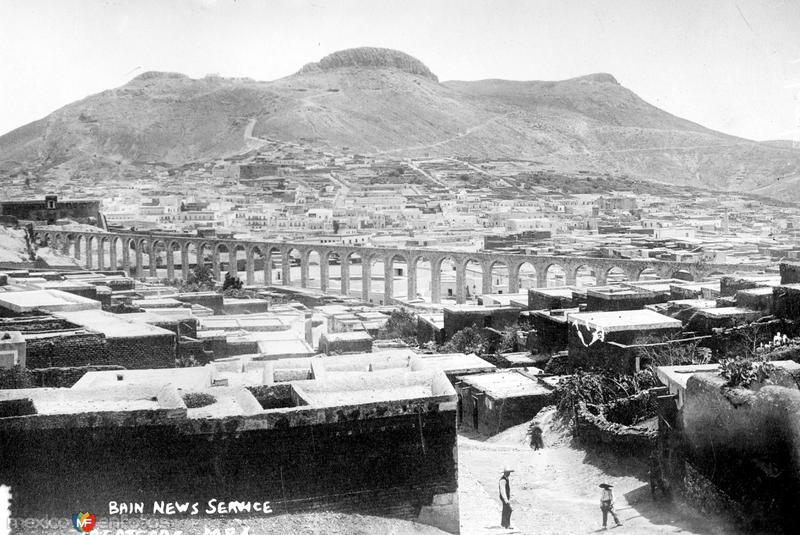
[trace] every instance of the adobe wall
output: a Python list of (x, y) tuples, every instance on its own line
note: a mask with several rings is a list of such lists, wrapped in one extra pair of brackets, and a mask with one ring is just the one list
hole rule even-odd
[(438, 345), (443, 344), (445, 336), (444, 329), (438, 328), (434, 323), (427, 321), (422, 317), (418, 317), (416, 325), (416, 337), (419, 344), (424, 344), (431, 341)]
[(780, 318), (794, 321), (800, 319), (800, 287), (778, 286), (773, 289), (774, 314)]
[(69, 367), (30, 369), (0, 369), (0, 389), (12, 389), (42, 387), (61, 387), (68, 388), (74, 385), (86, 372), (93, 371), (122, 370), (122, 366), (106, 365), (94, 365), (92, 366)]
[(723, 388), (724, 379), (712, 374), (696, 374), (688, 380), (681, 417), (688, 459), (694, 467), (729, 496), (747, 508), (744, 512), (754, 527), (783, 527), (786, 533), (795, 533), (800, 517), (800, 511), (796, 506), (800, 498), (800, 390), (768, 385), (757, 392), (740, 388)]
[(176, 356), (176, 339), (175, 334), (106, 339), (102, 334), (87, 332), (77, 333), (54, 333), (52, 337), (42, 338), (28, 338), (27, 343), (26, 367), (32, 368), (74, 367), (93, 365), (119, 365), (129, 369), (139, 369), (173, 367)]
[(368, 353), (372, 352), (373, 341), (371, 337), (367, 336), (355, 339), (337, 339), (335, 335), (329, 339), (327, 333), (323, 333), (320, 338), (319, 343), (319, 351), (329, 355), (336, 354), (359, 353)]
[(179, 427), (163, 426), (96, 428), (87, 433), (87, 429), (47, 429), (0, 432), (0, 480), (11, 485), (14, 496), (13, 517), (68, 516), (77, 511), (91, 510), (99, 518), (107, 518), (109, 500), (146, 502), (148, 508), (153, 500), (204, 502), (208, 499), (270, 501), (275, 513), (293, 513), (320, 510), (336, 510), (428, 521), (458, 533), (457, 492), (457, 449), (454, 410), (431, 410), (420, 413), (400, 414), (388, 410), (391, 416), (349, 420), (331, 415), (330, 424), (238, 431), (237, 422), (191, 423), (195, 430), (207, 429), (204, 434), (184, 433)]
[[(571, 324), (569, 331), (569, 359), (573, 370), (578, 368), (591, 369), (603, 369), (621, 373), (632, 373), (635, 368), (635, 353), (632, 349), (618, 346), (608, 343), (613, 342), (624, 345), (633, 345), (650, 336), (666, 336), (679, 332), (679, 328), (649, 330), (650, 331), (637, 331), (631, 330), (605, 333), (605, 342), (597, 340), (592, 344), (593, 331), (582, 325)], [(583, 342), (578, 335), (578, 328), (583, 336)]]
[(475, 325), (480, 329), (487, 327), (491, 327), (497, 329), (502, 329), (517, 322), (520, 312), (520, 308), (513, 308), (509, 307), (500, 309), (488, 308), (484, 311), (480, 310), (456, 310), (444, 309), (444, 326), (445, 336), (448, 340), (457, 332), (467, 327), (471, 327)]
[(570, 324), (565, 321), (558, 321), (551, 318), (533, 313), (530, 317), (531, 323), (536, 332), (535, 342), (535, 346), (530, 349), (537, 349), (544, 353), (553, 353), (566, 350), (568, 346)]
[(723, 276), (720, 280), (720, 297), (733, 297), (739, 290), (756, 288), (760, 285), (757, 282), (733, 276)]
[(633, 424), (627, 420), (630, 415), (640, 413), (646, 415), (654, 415), (656, 411), (656, 396), (648, 392), (644, 392), (634, 396), (622, 399), (610, 404), (598, 406), (585, 404), (581, 401), (576, 408), (576, 434), (581, 441), (594, 445), (602, 445), (622, 455), (635, 456), (646, 458), (652, 450), (656, 442), (657, 433), (655, 429)]
[(800, 263), (796, 262), (785, 262), (780, 264), (780, 268), (781, 284), (785, 284), (800, 283)]
[(649, 292), (643, 293), (622, 298), (615, 298), (611, 293), (611, 297), (597, 296), (588, 292), (586, 312), (599, 311), (639, 310), (650, 304), (663, 303), (668, 299), (662, 294), (656, 294)]
[[(461, 400), (460, 426), (464, 429), (473, 429), (486, 436), (492, 436), (509, 428), (531, 420), (544, 407), (554, 402), (552, 393), (533, 396), (525, 396), (496, 399), (489, 398), (482, 392), (471, 387), (457, 389)], [(473, 401), (473, 395), (477, 395), (478, 425), (476, 430), (473, 419), (473, 411), (476, 406)]]
[(528, 306), (529, 310), (544, 310), (570, 308), (577, 306), (573, 298), (569, 297), (556, 296), (548, 295), (534, 289), (528, 289)]

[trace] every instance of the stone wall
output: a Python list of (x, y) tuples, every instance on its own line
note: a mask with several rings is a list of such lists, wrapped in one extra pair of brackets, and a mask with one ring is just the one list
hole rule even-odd
[(93, 371), (120, 370), (125, 369), (121, 366), (109, 365), (111, 366), (96, 365), (92, 366), (48, 368), (30, 369), (0, 369), (0, 389), (11, 389), (41, 387), (68, 388), (74, 385), (86, 372)]
[(781, 284), (789, 284), (800, 283), (800, 263), (796, 262), (785, 262), (780, 264), (780, 268)]
[(582, 402), (576, 407), (576, 436), (584, 443), (604, 446), (619, 454), (646, 458), (650, 453), (655, 445), (657, 436), (657, 430), (651, 426), (647, 426), (616, 422), (611, 419), (627, 420), (625, 415), (638, 414), (655, 415), (657, 407), (656, 395), (645, 392), (630, 398), (626, 398), (607, 405), (588, 405)]
[[(648, 331), (638, 331), (630, 330), (605, 333), (605, 341), (596, 341), (592, 343), (593, 331), (582, 325), (572, 324), (569, 330), (569, 354), (572, 370), (579, 368), (608, 370), (617, 373), (632, 373), (635, 369), (635, 359), (637, 355), (635, 348), (620, 346), (633, 346), (650, 337), (664, 337), (677, 333), (680, 329), (660, 329)], [(578, 328), (582, 334), (583, 340), (578, 336)]]
[[(458, 533), (456, 435), (454, 410), (436, 410), (406, 414), (389, 410), (385, 417), (341, 419), (331, 412), (330, 423), (295, 427), (237, 431), (237, 422), (219, 422), (218, 426), (204, 424), (207, 432), (195, 434), (202, 426), (191, 425), (193, 431), (165, 425), (93, 428), (87, 437), (86, 429), (46, 429), (0, 432), (0, 480), (11, 485), (14, 498), (12, 513), (15, 517), (68, 516), (77, 511), (90, 510), (100, 518), (107, 518), (109, 500), (145, 502), (149, 508), (154, 500), (201, 502), (203, 506), (208, 499), (269, 501), (275, 514), (323, 510), (345, 511), (428, 521)], [(442, 520), (441, 510), (449, 514), (449, 523)]]
[[(491, 436), (503, 431), (508, 428), (528, 421), (535, 417), (542, 408), (554, 402), (552, 393), (537, 395), (493, 399), (482, 392), (465, 385), (465, 387), (457, 387), (460, 401), (460, 411), (459, 420), (461, 428), (475, 430), (484, 435)], [(477, 429), (474, 424), (477, 411)]]
[(734, 276), (722, 276), (720, 282), (720, 297), (726, 297), (728, 296), (733, 297), (739, 290), (756, 288), (760, 285), (755, 281), (744, 279)]
[(713, 483), (687, 461), (684, 466), (683, 490), (685, 498), (696, 508), (704, 514), (722, 515), (743, 523), (742, 512), (743, 507)]
[(444, 308), (444, 326), (445, 336), (448, 340), (457, 332), (465, 328), (475, 325), (479, 328), (491, 327), (500, 330), (517, 322), (520, 312), (520, 308), (510, 307), (503, 307), (493, 308), (485, 307), (485, 311), (477, 308), (466, 310), (452, 309)]
[(445, 340), (444, 328), (440, 328), (433, 322), (429, 321), (418, 315), (417, 322), (417, 339), (420, 344), (424, 344), (432, 340), (437, 345), (443, 344)]
[(175, 334), (118, 338), (106, 338), (101, 334), (89, 332), (68, 332), (66, 333), (55, 333), (51, 336), (39, 338), (28, 338), (26, 364), (28, 368), (74, 367), (93, 365), (119, 365), (129, 369), (141, 369), (170, 367), (174, 366), (177, 346)]
[(703, 475), (744, 508), (743, 512), (755, 528), (776, 532), (782, 527), (786, 533), (795, 533), (800, 517), (797, 504), (800, 500), (800, 391), (796, 388), (766, 386), (757, 391), (740, 388), (726, 388), (721, 377), (711, 373), (694, 375), (688, 380), (681, 417), (686, 444), (687, 460)]
[(778, 286), (773, 289), (774, 314), (778, 317), (787, 320), (796, 321), (800, 320), (800, 287), (790, 286)]

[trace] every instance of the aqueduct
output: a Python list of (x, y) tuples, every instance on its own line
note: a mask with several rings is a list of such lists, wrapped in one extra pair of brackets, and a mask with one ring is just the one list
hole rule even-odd
[[(492, 273), (495, 266), (502, 265), (507, 271), (507, 282), (502, 289), (510, 294), (520, 291), (520, 272), (524, 267), (535, 272), (535, 287), (546, 287), (549, 270), (555, 268), (563, 271), (565, 285), (576, 285), (579, 271), (587, 269), (594, 273), (596, 285), (606, 285), (610, 272), (621, 273), (629, 281), (637, 281), (645, 270), (662, 278), (669, 278), (680, 272), (698, 281), (713, 273), (762, 272), (767, 265), (691, 263), (645, 259), (600, 258), (581, 256), (557, 256), (516, 254), (493, 252), (464, 252), (418, 248), (390, 248), (304, 243), (239, 240), (164, 233), (116, 233), (58, 230), (41, 227), (33, 230), (35, 239), (76, 258), (88, 269), (121, 269), (134, 277), (156, 277), (158, 269), (166, 270), (166, 279), (188, 279), (192, 259), (209, 259), (215, 277), (218, 281), (223, 269), (222, 255), (227, 255), (227, 272), (236, 277), (242, 271), (247, 284), (254, 284), (256, 267), (260, 263), (265, 285), (292, 284), (291, 265), (298, 262), (300, 270), (299, 286), (308, 287), (310, 258), (312, 254), (319, 259), (319, 289), (329, 293), (329, 271), (331, 259), (347, 266), (360, 258), (363, 300), (369, 301), (372, 276), (372, 264), (377, 261), (383, 264), (384, 302), (388, 303), (393, 297), (394, 263), (405, 263), (406, 269), (407, 296), (417, 296), (417, 266), (422, 260), (431, 266), (430, 287), (431, 302), (440, 302), (442, 282), (441, 268), (444, 261), (452, 262), (455, 272), (455, 298), (458, 303), (465, 303), (467, 296), (466, 273), (468, 264), (480, 266), (482, 274), (481, 293), (493, 293)], [(350, 295), (350, 269), (343, 269), (337, 294)], [(272, 263), (281, 265), (280, 271), (273, 272)], [(180, 263), (176, 264), (176, 255), (180, 256)], [(180, 274), (175, 273), (179, 264)]]

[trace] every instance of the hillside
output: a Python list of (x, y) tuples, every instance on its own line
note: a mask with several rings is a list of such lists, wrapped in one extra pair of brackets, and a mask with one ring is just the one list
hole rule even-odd
[(180, 74), (151, 72), (140, 75), (123, 86), (85, 98), (0, 137), (0, 173), (10, 174), (22, 168), (38, 171), (112, 168), (120, 163), (161, 162), (176, 164), (234, 154), (258, 146), (259, 138), (287, 140), (311, 139), (339, 151), (344, 147), (366, 154), (415, 157), (460, 155), (484, 159), (512, 157), (540, 161), (542, 166), (565, 171), (584, 170), (624, 174), (651, 180), (737, 191), (753, 190), (800, 200), (798, 188), (772, 187), (778, 177), (786, 184), (800, 177), (800, 151), (780, 142), (758, 143), (716, 132), (672, 115), (649, 104), (605, 73), (556, 82), (517, 82), (498, 80), (442, 82), (421, 61), (400, 52), (384, 49), (362, 48), (337, 52), (300, 69), (296, 74), (271, 82), (213, 77), (192, 79)]

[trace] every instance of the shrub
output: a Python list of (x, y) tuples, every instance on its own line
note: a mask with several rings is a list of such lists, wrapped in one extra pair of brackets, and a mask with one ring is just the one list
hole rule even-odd
[(739, 357), (720, 360), (720, 375), (727, 380), (726, 386), (733, 387), (748, 387), (755, 382), (764, 382), (768, 379), (770, 374), (776, 370), (776, 367), (771, 363), (750, 358)]
[(393, 310), (381, 333), (381, 337), (391, 339), (398, 338), (408, 343), (416, 343), (417, 323), (416, 318), (413, 313), (402, 308)]
[(479, 356), (483, 354), (486, 346), (486, 342), (477, 326), (473, 325), (465, 328), (455, 333), (449, 341), (442, 345), (440, 351), (446, 353), (473, 353)]
[(226, 273), (225, 276), (222, 288), (223, 293), (229, 290), (241, 290), (243, 287), (243, 283), (240, 278), (230, 275), (230, 273)]
[(209, 394), (201, 392), (188, 392), (183, 394), (182, 398), (187, 408), (191, 409), (209, 406), (217, 401), (215, 397)]

